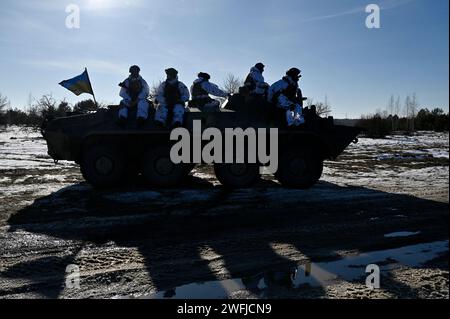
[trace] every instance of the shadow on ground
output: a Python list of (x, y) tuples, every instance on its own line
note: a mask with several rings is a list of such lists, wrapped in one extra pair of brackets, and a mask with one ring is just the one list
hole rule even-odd
[[(343, 187), (322, 181), (313, 189), (306, 191), (284, 189), (273, 181), (263, 181), (251, 190), (228, 191), (193, 176), (188, 185), (172, 190), (149, 190), (139, 187), (117, 190), (98, 191), (83, 183), (70, 186), (48, 196), (38, 199), (31, 205), (12, 215), (8, 222), (10, 232), (23, 230), (81, 243), (69, 257), (45, 257), (14, 265), (2, 274), (6, 278), (27, 279), (51, 277), (52, 284), (28, 287), (50, 297), (59, 297), (64, 282), (66, 265), (70, 264), (84, 245), (101, 245), (112, 241), (118, 246), (136, 248), (144, 258), (146, 269), (156, 291), (166, 291), (166, 298), (177, 294), (172, 288), (194, 282), (215, 281), (219, 275), (229, 278), (244, 278), (243, 282), (250, 292), (258, 292), (257, 282), (262, 278), (274, 288), (265, 296), (278, 297), (278, 289), (296, 290), (292, 285), (292, 272), (301, 258), (291, 256), (288, 251), (284, 256), (273, 249), (274, 243), (283, 243), (300, 252), (305, 260), (322, 261), (339, 259), (343, 251), (363, 251), (385, 249), (444, 239), (448, 239), (448, 203), (441, 203), (403, 195), (391, 194), (360, 187)], [(420, 231), (419, 235), (406, 238), (385, 238), (385, 234), (398, 231)], [(198, 255), (200, 250), (211, 249), (220, 260), (208, 260)], [(315, 289), (313, 297), (322, 297), (325, 291), (319, 287)], [(210, 262), (220, 262), (221, 266), (213, 270)], [(274, 267), (287, 270), (280, 272), (271, 272)], [(255, 277), (248, 274), (263, 274)], [(415, 291), (409, 293), (414, 297)]]

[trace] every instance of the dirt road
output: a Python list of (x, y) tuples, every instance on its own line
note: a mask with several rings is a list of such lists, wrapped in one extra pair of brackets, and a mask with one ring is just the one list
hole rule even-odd
[[(386, 140), (361, 140), (360, 144), (354, 145), (336, 162), (328, 162), (321, 182), (309, 191), (287, 190), (267, 177), (251, 190), (224, 191), (215, 180), (209, 167), (198, 168), (185, 184), (174, 190), (148, 189), (138, 184), (115, 190), (98, 191), (83, 183), (77, 167), (69, 163), (54, 165), (47, 156), (44, 142), (36, 133), (14, 129), (0, 133), (0, 298), (115, 298), (128, 297), (163, 298), (267, 298), (449, 298), (448, 249), (449, 215), (448, 208), (448, 135), (424, 134), (414, 137), (392, 137)], [(368, 263), (381, 267), (381, 289), (370, 290), (365, 284)], [(74, 288), (67, 284), (67, 265), (74, 265), (80, 269), (80, 286)]]

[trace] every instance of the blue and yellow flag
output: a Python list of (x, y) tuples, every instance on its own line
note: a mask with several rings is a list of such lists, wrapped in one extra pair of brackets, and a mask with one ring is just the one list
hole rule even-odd
[(83, 93), (87, 93), (93, 95), (94, 95), (94, 93), (92, 87), (87, 70), (87, 67), (84, 72), (80, 75), (71, 79), (63, 81), (59, 83), (60, 85), (74, 93), (74, 94), (78, 96)]

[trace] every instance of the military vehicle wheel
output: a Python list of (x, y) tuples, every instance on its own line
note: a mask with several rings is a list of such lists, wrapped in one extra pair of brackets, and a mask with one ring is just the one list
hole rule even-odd
[(245, 188), (251, 186), (259, 180), (260, 176), (259, 165), (255, 164), (215, 164), (214, 167), (215, 174), (220, 183), (224, 186), (228, 188)]
[(151, 149), (145, 153), (142, 165), (142, 173), (146, 182), (158, 187), (172, 187), (177, 186), (186, 175), (186, 166), (183, 164), (174, 164), (170, 158), (170, 147), (158, 147), (154, 149)]
[(316, 156), (314, 154), (311, 150), (304, 149), (304, 150), (287, 151), (282, 154), (279, 161), (279, 167), (275, 176), (282, 185), (286, 187), (302, 189), (308, 189), (314, 186), (321, 177), (323, 169), (323, 161)]
[(82, 175), (87, 182), (97, 187), (108, 187), (117, 185), (121, 182), (125, 174), (125, 162), (119, 151), (114, 146), (108, 145), (99, 145), (86, 148), (80, 164)]

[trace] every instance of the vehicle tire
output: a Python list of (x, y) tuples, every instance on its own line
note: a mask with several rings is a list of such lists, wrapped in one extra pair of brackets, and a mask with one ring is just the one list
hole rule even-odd
[(170, 147), (158, 147), (147, 151), (144, 155), (142, 166), (142, 174), (146, 182), (154, 186), (166, 188), (177, 186), (183, 179), (186, 175), (186, 164), (174, 164), (170, 158)]
[(289, 150), (282, 153), (280, 157), (278, 170), (275, 176), (280, 183), (285, 187), (301, 189), (308, 189), (314, 186), (319, 180), (323, 171), (323, 162), (319, 157), (315, 155), (313, 151), (308, 149), (301, 150)]
[(108, 187), (117, 186), (122, 180), (125, 174), (125, 160), (117, 148), (111, 145), (93, 145), (95, 146), (86, 147), (80, 165), (81, 171), (84, 178), (87, 182), (96, 187)]
[(215, 164), (214, 167), (215, 174), (220, 183), (224, 186), (231, 189), (242, 188), (246, 188), (251, 186), (257, 182), (260, 178), (260, 169), (258, 164)]

